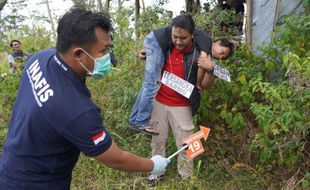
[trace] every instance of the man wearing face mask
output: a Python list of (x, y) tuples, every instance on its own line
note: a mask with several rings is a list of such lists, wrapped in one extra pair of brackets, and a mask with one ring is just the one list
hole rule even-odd
[(72, 171), (79, 157), (81, 151), (87, 156), (94, 158), (108, 167), (129, 172), (151, 172), (151, 174), (157, 174), (164, 171), (170, 160), (157, 155), (149, 159), (140, 157), (120, 149), (113, 140), (102, 122), (100, 110), (90, 99), (90, 93), (85, 84), (86, 76), (92, 76), (98, 78), (106, 75), (110, 69), (109, 47), (112, 45), (109, 33), (112, 29), (109, 17), (102, 13), (95, 13), (82, 9), (72, 9), (60, 19), (57, 31), (58, 35), (56, 48), (44, 50), (30, 57), (25, 66), (6, 138), (0, 163), (0, 189), (10, 190), (25, 189), (55, 190), (62, 189), (70, 189)]

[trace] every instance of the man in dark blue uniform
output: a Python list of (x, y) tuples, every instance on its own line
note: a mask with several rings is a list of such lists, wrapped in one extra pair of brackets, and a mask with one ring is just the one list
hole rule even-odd
[(85, 84), (86, 76), (104, 77), (110, 68), (109, 48), (111, 44), (110, 33), (112, 27), (108, 16), (102, 13), (95, 13), (81, 9), (72, 9), (60, 19), (57, 30), (58, 36), (56, 49), (50, 49), (44, 50), (30, 57), (24, 69), (9, 128), (0, 162), (0, 190), (7, 190), (37, 189), (44, 190), (70, 189), (72, 171), (79, 157), (80, 150), (87, 156), (94, 158), (108, 167), (130, 172), (149, 172), (156, 174), (164, 171), (170, 160), (157, 155), (149, 159), (140, 157), (128, 152), (120, 150), (110, 137), (109, 133), (103, 125), (100, 110), (90, 99), (90, 93)]

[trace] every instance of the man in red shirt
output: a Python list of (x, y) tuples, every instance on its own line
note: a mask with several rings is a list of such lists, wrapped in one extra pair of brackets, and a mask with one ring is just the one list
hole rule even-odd
[[(198, 63), (200, 63), (198, 57), (201, 54), (193, 42), (193, 33), (195, 29), (195, 23), (190, 15), (185, 14), (174, 18), (171, 24), (172, 29), (171, 33), (172, 37), (172, 46), (166, 55), (166, 63), (163, 70), (162, 80), (162, 84), (155, 98), (151, 121), (152, 126), (156, 128), (160, 135), (156, 136), (152, 136), (152, 141), (151, 146), (153, 155), (157, 154), (165, 156), (166, 147), (166, 143), (168, 136), (169, 128), (172, 129), (178, 149), (182, 148), (182, 140), (194, 133), (193, 116), (199, 107), (200, 99), (200, 94), (198, 88), (196, 87), (197, 81)], [(188, 161), (186, 155), (185, 150), (178, 155), (178, 171), (182, 179), (187, 179), (192, 175), (193, 161)], [(207, 80), (213, 81), (213, 75), (206, 73), (204, 80), (209, 81)]]

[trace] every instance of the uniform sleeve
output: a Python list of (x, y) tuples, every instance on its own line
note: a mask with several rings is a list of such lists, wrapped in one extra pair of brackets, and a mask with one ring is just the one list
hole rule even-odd
[(100, 114), (99, 108), (97, 109), (93, 109), (89, 111), (84, 112), (68, 123), (62, 132), (63, 137), (73, 144), (76, 147), (80, 150), (87, 156), (91, 157), (96, 156), (104, 152), (109, 149), (112, 143), (112, 140), (109, 133), (105, 128), (102, 122), (102, 118)]
[(206, 53), (211, 55), (212, 40), (206, 32), (202, 30), (198, 29), (196, 29), (194, 33), (194, 37), (195, 45), (197, 45), (198, 49), (201, 51), (207, 52)]

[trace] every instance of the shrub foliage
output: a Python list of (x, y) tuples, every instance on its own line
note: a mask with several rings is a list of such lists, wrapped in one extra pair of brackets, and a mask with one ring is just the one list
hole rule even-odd
[[(306, 15), (291, 15), (282, 19), (275, 35), (270, 43), (264, 45), (261, 49), (261, 55), (256, 55), (243, 43), (229, 60), (218, 62), (229, 70), (232, 74), (232, 82), (230, 83), (217, 79), (215, 85), (202, 93), (201, 105), (195, 120), (196, 125), (202, 124), (208, 126), (212, 129), (209, 139), (205, 144), (208, 152), (196, 159), (194, 175), (189, 182), (175, 182), (176, 164), (174, 159), (168, 170), (165, 182), (157, 186), (161, 189), (204, 189), (208, 186), (212, 189), (256, 189), (269, 187), (274, 182), (272, 179), (278, 170), (282, 172), (276, 184), (280, 186), (293, 175), (298, 178), (300, 187), (307, 189), (310, 183), (309, 164), (310, 94), (310, 53), (309, 49), (310, 17)], [(167, 19), (158, 13), (161, 9), (157, 7), (142, 14), (136, 29), (139, 36), (131, 37), (134, 31), (130, 26), (129, 19), (123, 16), (132, 14), (131, 10), (123, 9), (112, 15), (117, 26), (113, 35), (114, 52), (118, 61), (118, 66), (112, 70), (106, 78), (102, 80), (89, 79), (87, 83), (92, 93), (92, 98), (103, 111), (104, 122), (116, 142), (124, 149), (146, 157), (151, 157), (150, 141), (147, 137), (130, 131), (126, 128), (130, 110), (143, 80), (144, 63), (138, 60), (136, 55), (143, 43), (143, 36), (147, 30), (168, 23)], [(108, 169), (92, 159), (82, 156), (74, 172), (72, 189), (116, 189), (143, 188), (150, 187), (145, 182), (140, 174), (129, 174)], [(0, 77), (0, 141), (2, 146), (4, 142), (6, 132), (20, 78), (20, 74), (10, 75), (6, 60), (6, 54), (1, 54), (0, 72), (8, 74)], [(13, 36), (24, 42), (24, 51), (33, 53), (39, 50), (53, 45), (42, 29), (31, 30), (25, 27), (29, 31), (28, 36)], [(203, 28), (211, 25), (213, 16), (208, 13), (194, 15), (198, 26)], [(167, 146), (169, 155), (176, 150), (172, 136), (170, 136)], [(2, 50), (8, 52), (9, 48), (2, 44)]]

